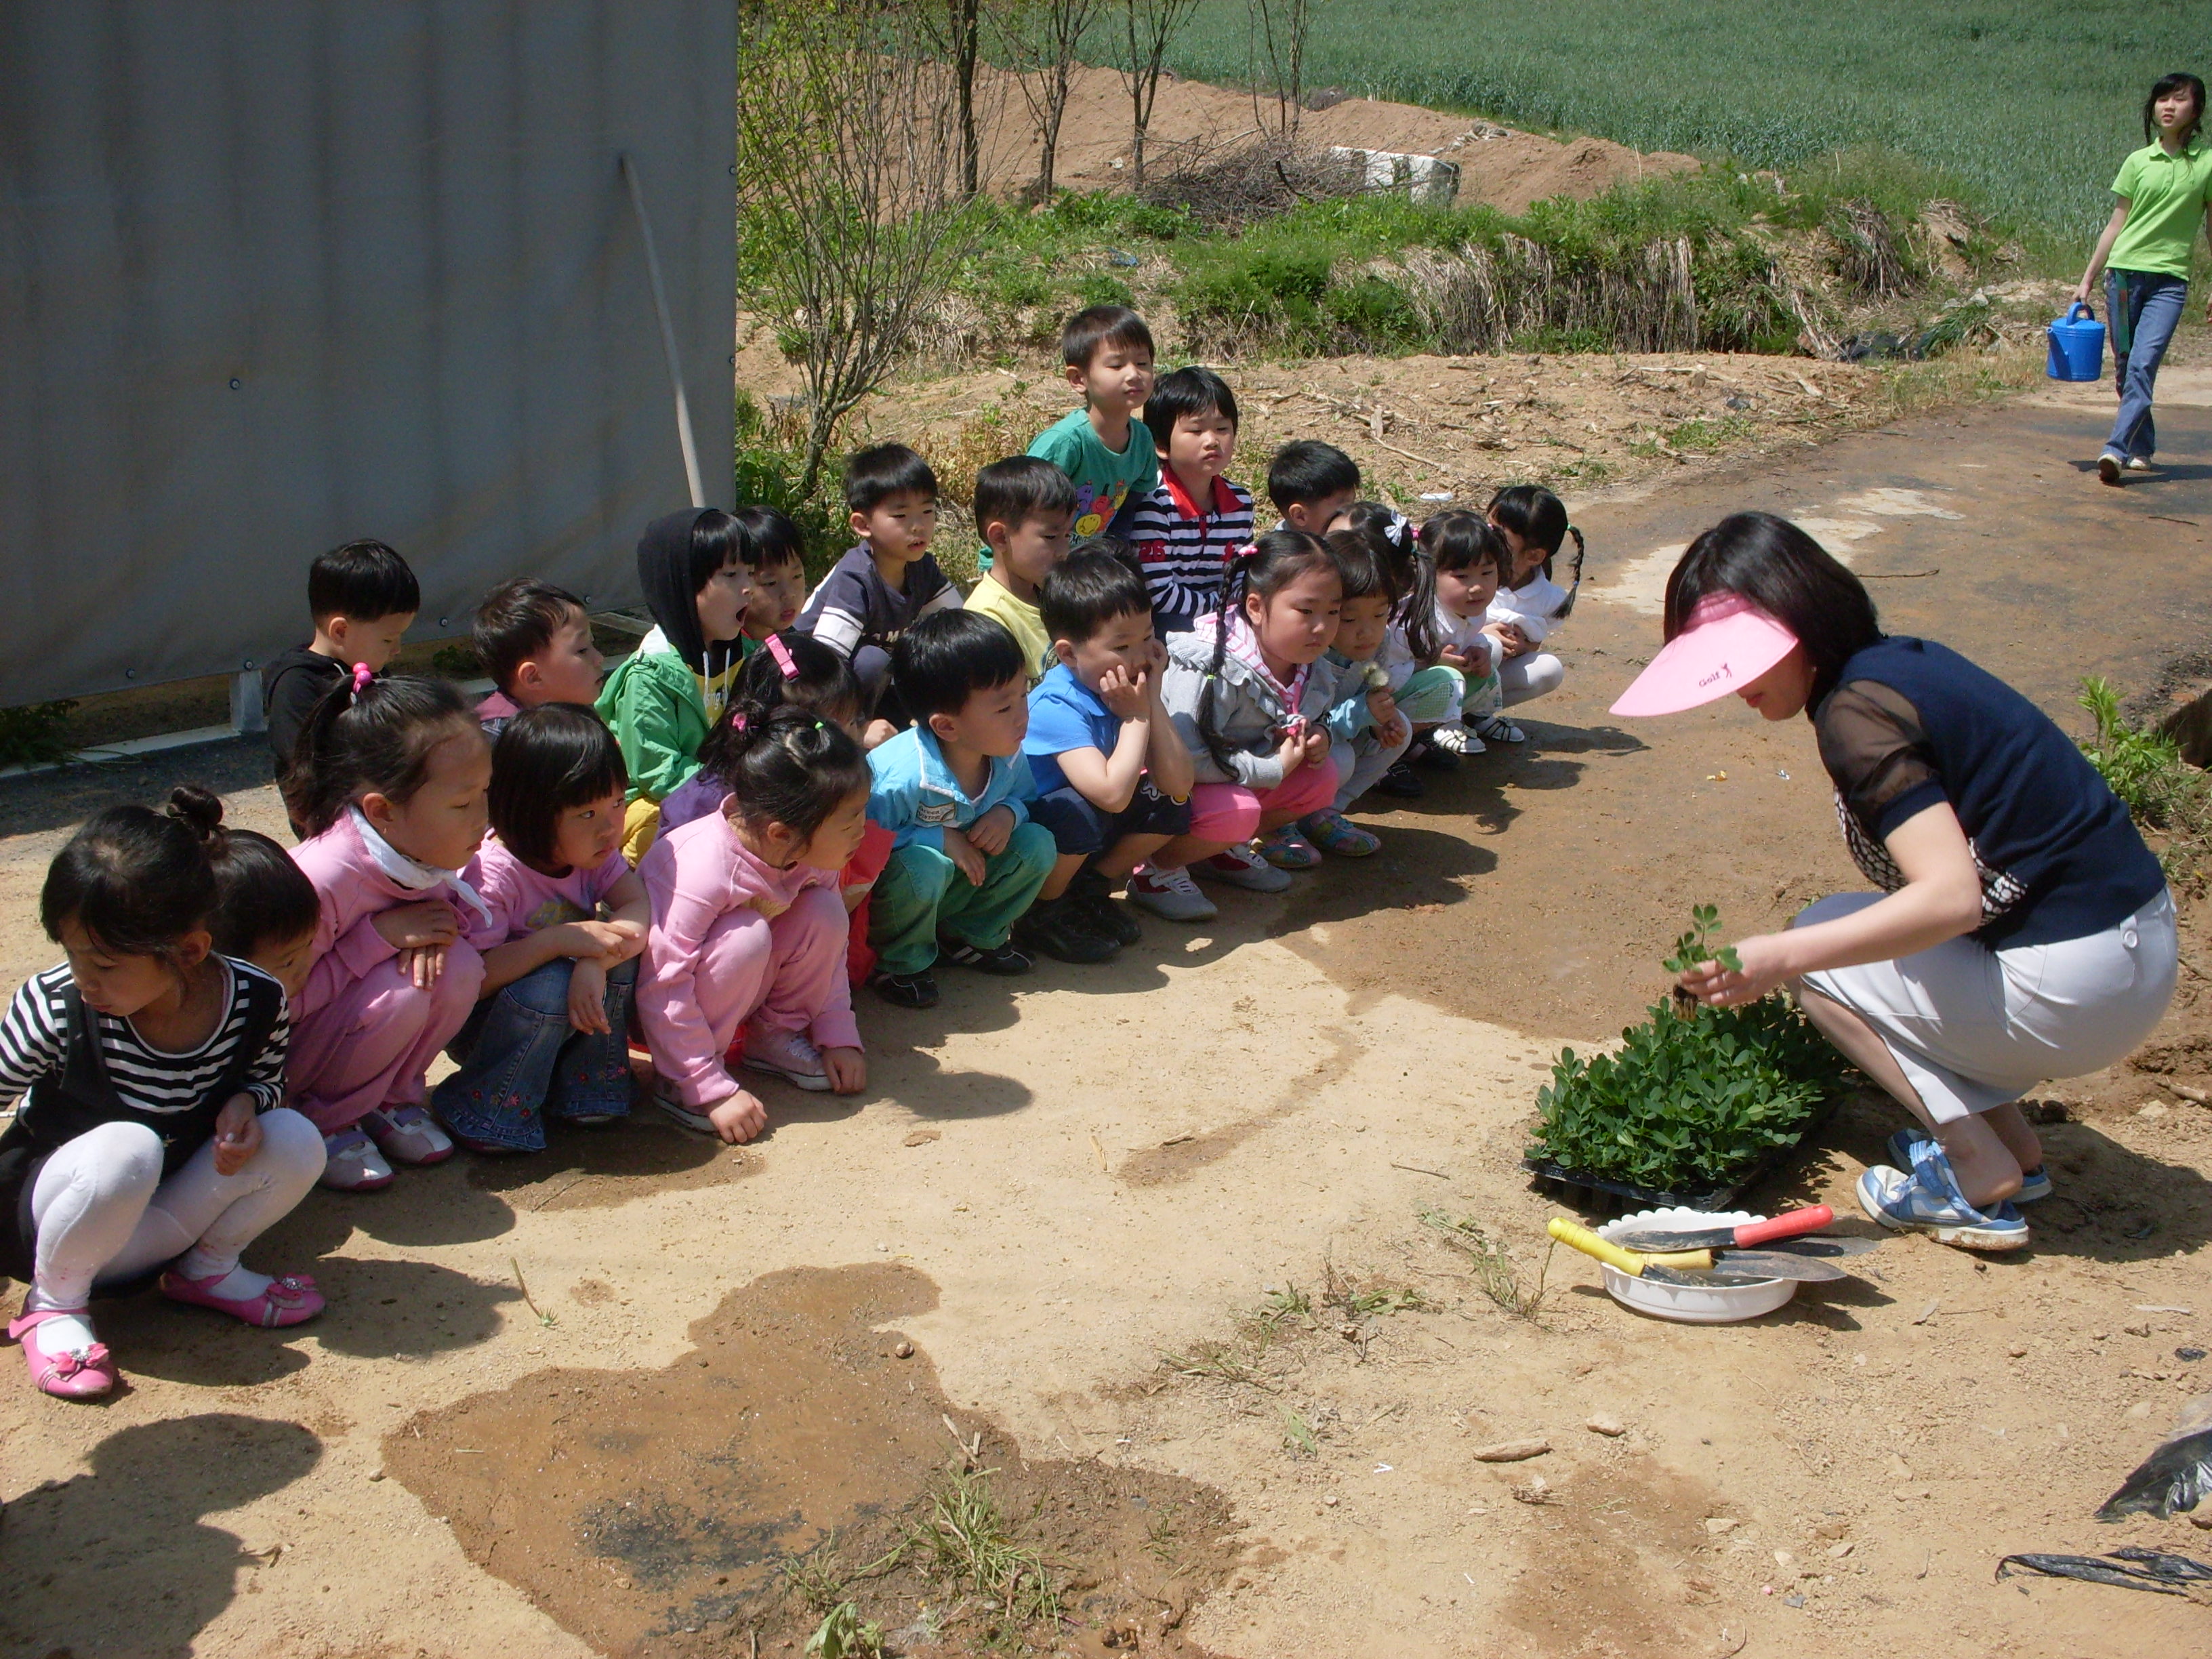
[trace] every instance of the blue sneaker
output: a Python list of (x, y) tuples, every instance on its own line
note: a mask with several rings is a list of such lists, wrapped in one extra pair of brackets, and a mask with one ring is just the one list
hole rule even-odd
[[(1916, 1125), (1895, 1132), (1887, 1138), (1887, 1146), (1893, 1164), (1901, 1169), (1911, 1169), (1914, 1164), (1914, 1147), (1922, 1143), (1934, 1143), (1934, 1137)], [(2015, 1204), (2032, 1203), (2049, 1196), (2054, 1188), (2045, 1165), (2039, 1165), (2023, 1173), (2022, 1186), (2010, 1201)]]
[(1915, 1146), (1915, 1166), (1911, 1175), (1881, 1164), (1867, 1170), (1857, 1182), (1856, 1194), (1863, 1212), (1886, 1229), (1927, 1231), (1939, 1242), (1971, 1249), (1994, 1251), (2023, 1248), (2028, 1242), (2028, 1229), (2009, 1200), (1984, 1213), (1963, 1200), (1939, 1146), (1931, 1139)]

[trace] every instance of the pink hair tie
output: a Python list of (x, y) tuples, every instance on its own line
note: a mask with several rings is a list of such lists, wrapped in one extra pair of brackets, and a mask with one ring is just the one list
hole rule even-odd
[(372, 682), (374, 677), (374, 672), (366, 663), (356, 663), (353, 667), (351, 678), (351, 698), (356, 703), (362, 692)]
[(799, 670), (787, 647), (777, 634), (770, 634), (765, 642), (767, 648), (787, 681), (798, 678)]

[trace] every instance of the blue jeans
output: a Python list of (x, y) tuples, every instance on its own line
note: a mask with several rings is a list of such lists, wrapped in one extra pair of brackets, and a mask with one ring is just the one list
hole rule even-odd
[(2124, 459), (2149, 459), (2155, 452), (2155, 431), (2152, 411), (2153, 390), (2157, 372), (2185, 307), (2188, 289), (2185, 279), (2170, 275), (2117, 270), (2107, 270), (2109, 325), (2120, 407), (2106, 448)]
[(604, 1003), (611, 1030), (607, 1035), (576, 1031), (566, 1012), (573, 960), (558, 957), (481, 1000), (447, 1051), (461, 1069), (436, 1086), (432, 1100), (440, 1119), (459, 1136), (522, 1152), (544, 1148), (544, 1115), (573, 1118), (627, 1115), (632, 1097), (627, 1031), (637, 970), (635, 957), (609, 971)]

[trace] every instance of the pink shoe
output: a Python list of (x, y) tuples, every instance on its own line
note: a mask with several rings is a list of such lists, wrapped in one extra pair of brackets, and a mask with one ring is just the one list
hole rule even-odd
[(216, 1296), (211, 1288), (228, 1274), (192, 1279), (170, 1270), (159, 1279), (159, 1291), (171, 1300), (224, 1312), (248, 1324), (263, 1328), (282, 1328), (300, 1324), (319, 1315), (327, 1305), (309, 1275), (289, 1274), (275, 1278), (263, 1293), (247, 1299)]
[(107, 1395), (115, 1387), (118, 1376), (106, 1345), (96, 1342), (82, 1353), (46, 1354), (32, 1336), (39, 1324), (65, 1314), (85, 1317), (88, 1309), (27, 1310), (9, 1324), (8, 1336), (21, 1341), (33, 1385), (46, 1394), (62, 1399), (94, 1399)]
[(409, 1103), (380, 1107), (363, 1115), (356, 1126), (391, 1162), (417, 1166), (433, 1165), (451, 1158), (455, 1151), (454, 1144), (421, 1104)]

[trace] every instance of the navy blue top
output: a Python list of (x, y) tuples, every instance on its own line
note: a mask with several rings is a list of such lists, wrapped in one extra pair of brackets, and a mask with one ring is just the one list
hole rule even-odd
[(1892, 636), (1856, 653), (1813, 716), (1822, 760), (1836, 787), (1838, 818), (1856, 863), (1884, 890), (1895, 890), (1905, 879), (1881, 843), (1897, 827), (1937, 801), (1949, 802), (1966, 836), (1983, 881), (1984, 924), (1972, 936), (1992, 949), (2049, 944), (2095, 934), (2125, 920), (2165, 890), (2164, 872), (2138, 836), (2125, 808), (2071, 740), (2027, 698), (1963, 657), (1933, 641)]

